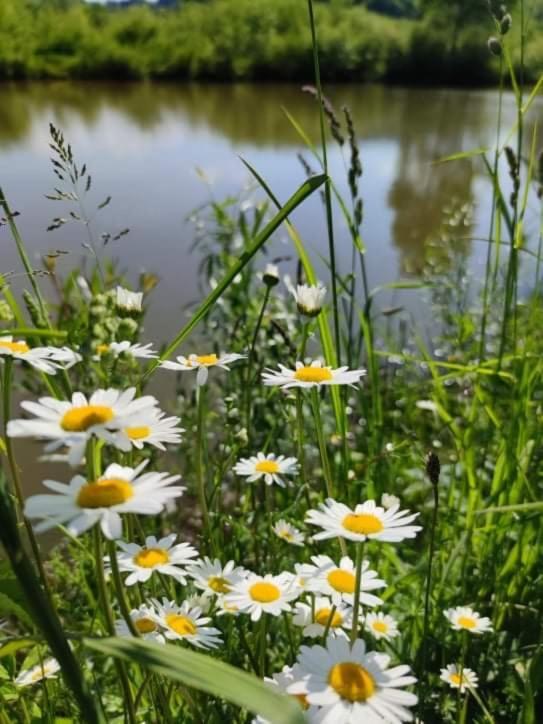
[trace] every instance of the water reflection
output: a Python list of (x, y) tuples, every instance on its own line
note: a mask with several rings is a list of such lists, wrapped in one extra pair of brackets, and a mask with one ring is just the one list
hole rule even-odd
[[(30, 206), (34, 200), (24, 196), (37, 190), (23, 180), (33, 175), (39, 162), (43, 179), (46, 173), (47, 127), (50, 120), (62, 128), (77, 150), (84, 145), (90, 167), (99, 165), (101, 189), (112, 190), (131, 216), (125, 220), (133, 229), (130, 265), (148, 266), (143, 235), (149, 233), (149, 213), (154, 215), (155, 250), (152, 258), (163, 266), (168, 263), (168, 254), (179, 250), (175, 238), (185, 244), (188, 231), (179, 221), (205, 197), (205, 190), (194, 191), (195, 180), (186, 171), (197, 164), (222, 179), (217, 192), (236, 192), (244, 175), (235, 155), (239, 152), (251, 158), (284, 198), (303, 177), (294, 155), (303, 145), (280, 109), (286, 106), (312, 139), (317, 140), (319, 132), (315, 100), (292, 85), (123, 84), (54, 82), (0, 85), (0, 164), (3, 185), (10, 191), (11, 174), (19, 178), (17, 204)], [(493, 142), (497, 98), (494, 91), (451, 91), (350, 85), (329, 88), (329, 95), (338, 110), (345, 103), (351, 108), (361, 142), (364, 167), (363, 190), (366, 196), (366, 214), (363, 232), (368, 248), (368, 260), (373, 284), (394, 280), (402, 271), (417, 272), (424, 262), (425, 242), (438, 236), (444, 206), (454, 199), (460, 204), (479, 203), (484, 209), (488, 188), (474, 182), (478, 168), (470, 161), (434, 166), (436, 158)], [(325, 249), (323, 224), (316, 220), (312, 204), (299, 214), (299, 224), (318, 252)], [(155, 191), (152, 210), (141, 202), (140, 184)], [(45, 208), (39, 203), (32, 215), (42, 214), (38, 223), (29, 222), (32, 233), (44, 228)], [(504, 127), (515, 118), (512, 97), (505, 97)], [(342, 177), (344, 166), (337, 150), (331, 153), (331, 166)], [(349, 265), (348, 241), (345, 236), (344, 264)], [(46, 242), (42, 238), (35, 242), (40, 249)]]

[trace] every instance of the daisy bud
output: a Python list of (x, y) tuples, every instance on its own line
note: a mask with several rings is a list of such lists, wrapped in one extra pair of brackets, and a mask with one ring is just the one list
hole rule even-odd
[(296, 290), (292, 289), (292, 293), (296, 301), (297, 307), (300, 314), (310, 317), (316, 317), (321, 311), (326, 293), (326, 288), (319, 283), (316, 285), (298, 285)]
[(269, 287), (273, 287), (277, 285), (280, 280), (278, 267), (273, 264), (268, 264), (265, 269), (263, 275), (263, 282)]
[(494, 36), (490, 36), (487, 42), (488, 49), (492, 54), (498, 57), (502, 55), (502, 46), (500, 40)]
[(115, 292), (116, 296), (115, 302), (118, 309), (127, 312), (141, 312), (142, 308), (143, 292), (133, 292), (117, 285)]
[(501, 35), (507, 34), (510, 29), (512, 25), (512, 16), (509, 14), (505, 14), (500, 21), (500, 31)]

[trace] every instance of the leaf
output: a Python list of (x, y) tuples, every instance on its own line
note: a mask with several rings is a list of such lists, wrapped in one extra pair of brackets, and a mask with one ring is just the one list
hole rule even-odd
[(4, 644), (0, 644), (0, 658), (7, 656), (12, 655), (21, 649), (29, 647), (35, 645), (35, 641), (31, 639), (26, 639), (22, 638), (22, 639), (11, 640)]
[(456, 153), (436, 160), (432, 164), (436, 165), (453, 161), (472, 158), (478, 156), (484, 155), (489, 149), (485, 148), (479, 148), (468, 151)]
[(304, 718), (301, 709), (294, 699), (277, 692), (256, 677), (209, 656), (168, 645), (163, 645), (135, 639), (108, 638), (104, 639), (83, 639), (84, 644), (92, 650), (138, 664), (156, 673), (217, 697), (222, 698), (242, 708), (247, 709), (267, 719), (274, 724), (303, 724)]
[(13, 615), (28, 626), (32, 627), (32, 619), (24, 608), (20, 604), (15, 602), (14, 600), (4, 593), (0, 592), (0, 617)]
[(222, 280), (201, 304), (191, 319), (179, 332), (158, 358), (149, 365), (142, 377), (141, 381), (149, 377), (162, 361), (168, 358), (171, 354), (190, 333), (198, 323), (207, 313), (227, 288), (274, 232), (295, 208), (299, 206), (302, 202), (324, 183), (326, 177), (321, 175), (312, 178), (302, 184), (275, 216), (271, 219), (262, 231), (257, 236), (250, 247), (243, 252), (238, 262), (230, 269)]

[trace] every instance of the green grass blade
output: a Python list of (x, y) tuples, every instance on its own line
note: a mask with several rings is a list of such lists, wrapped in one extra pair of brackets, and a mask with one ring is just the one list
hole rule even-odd
[(532, 512), (543, 512), (543, 501), (500, 506), (496, 506), (483, 509), (477, 510), (475, 514), (498, 513)]
[(213, 305), (221, 296), (234, 279), (243, 269), (278, 227), (285, 221), (289, 214), (317, 189), (324, 183), (326, 176), (320, 175), (307, 180), (289, 199), (285, 204), (254, 240), (251, 246), (241, 254), (239, 261), (233, 266), (223, 279), (202, 303), (187, 325), (185, 325), (166, 348), (158, 359), (154, 360), (149, 366), (142, 377), (142, 381), (149, 377), (162, 361), (167, 358), (190, 333), (202, 318), (206, 315)]
[(253, 676), (230, 665), (206, 655), (168, 645), (163, 645), (134, 639), (120, 638), (108, 638), (104, 639), (85, 639), (84, 644), (89, 648), (100, 653), (135, 663), (149, 670), (190, 687), (224, 699), (242, 708), (247, 709), (267, 719), (274, 724), (303, 724), (304, 720), (301, 708), (294, 700), (273, 690), (260, 680)]

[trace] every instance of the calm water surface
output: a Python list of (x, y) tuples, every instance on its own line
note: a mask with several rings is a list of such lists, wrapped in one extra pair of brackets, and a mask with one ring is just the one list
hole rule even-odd
[[(293, 86), (46, 83), (0, 85), (0, 182), (14, 209), (20, 212), (18, 223), (37, 268), (41, 254), (57, 248), (70, 252), (60, 260), (60, 271), (76, 265), (84, 254), (82, 229), (75, 224), (51, 233), (45, 231), (52, 217), (68, 213), (43, 197), (56, 185), (49, 161), (48, 128), (50, 120), (65, 133), (80, 163), (86, 162), (94, 178), (93, 203), (111, 194), (113, 201), (96, 219), (95, 234), (130, 227), (131, 233), (107, 249), (118, 257), (133, 284), (142, 270), (157, 272), (162, 282), (153, 293), (145, 335), (158, 343), (172, 335), (183, 323), (183, 307), (199, 297), (196, 254), (190, 253), (195, 228), (187, 219), (193, 209), (209, 201), (211, 193), (218, 200), (248, 183), (248, 175), (238, 156), (243, 156), (265, 177), (280, 199), (286, 199), (305, 178), (296, 156), (304, 147), (280, 108), (285, 106), (316, 142), (319, 134), (316, 101)], [(467, 238), (486, 235), (491, 191), (477, 163), (467, 160), (438, 166), (432, 162), (450, 154), (494, 144), (498, 94), (494, 91), (426, 90), (353, 85), (328, 88), (328, 93), (337, 109), (346, 103), (353, 111), (365, 170), (361, 185), (365, 206), (363, 230), (371, 286), (418, 275), (424, 262), (427, 242), (439, 237), (443, 207), (466, 202), (475, 206), (474, 223), (463, 232)], [(326, 254), (327, 245), (323, 209), (317, 194), (292, 216), (315, 259)], [(0, 229), (0, 272), (21, 270), (6, 227)], [(338, 215), (338, 263), (340, 271), (350, 270), (351, 246)], [(484, 243), (465, 241), (473, 275), (481, 275), (486, 251)], [(330, 147), (330, 169), (346, 192), (344, 160), (336, 145)], [(271, 245), (271, 255), (292, 253), (285, 232), (278, 232)], [(418, 314), (412, 292), (396, 292), (392, 302), (406, 304), (407, 314)], [(512, 95), (504, 96), (504, 129), (513, 124), (515, 112)], [(203, 183), (196, 169), (201, 169), (211, 184)], [(533, 111), (540, 114), (543, 104), (540, 98)], [(528, 219), (528, 233), (538, 228)]]

